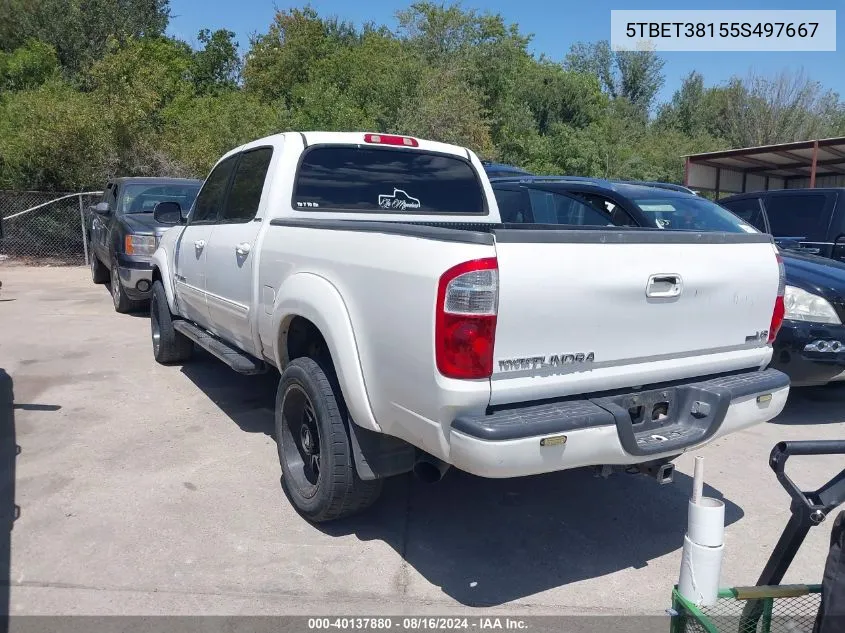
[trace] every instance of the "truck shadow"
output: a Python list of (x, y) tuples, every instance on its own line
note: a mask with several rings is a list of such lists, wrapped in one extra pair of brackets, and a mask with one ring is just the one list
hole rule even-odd
[[(409, 474), (388, 482), (381, 503), (366, 514), (333, 524), (320, 525), (316, 528), (332, 536), (354, 534), (362, 540), (385, 539), (415, 571), (459, 603), (474, 607), (497, 606), (558, 587), (626, 569), (647, 567), (650, 561), (681, 549), (686, 528), (687, 505), (693, 483), (690, 477), (676, 472), (674, 484), (660, 485), (644, 476), (614, 474), (607, 480), (595, 477), (591, 468), (509, 480), (489, 480), (453, 470), (438, 484), (428, 486)], [(726, 499), (717, 490), (707, 487), (704, 494), (723, 499), (726, 506), (726, 524), (734, 523), (744, 515), (740, 507)], [(395, 532), (387, 527), (396, 516), (405, 516), (404, 536), (397, 543), (383, 536)]]
[(784, 411), (770, 422), (771, 424), (788, 425), (841, 424), (845, 418), (845, 383), (840, 383), (816, 387), (803, 387), (791, 389)]
[(276, 392), (279, 380), (279, 373), (273, 368), (265, 374), (250, 376), (238, 374), (212, 355), (195, 345), (194, 357), (181, 367), (181, 371), (200, 389), (230, 418), (244, 431), (250, 433), (264, 433), (272, 438), (275, 433), (274, 413)]
[[(394, 549), (419, 575), (464, 606), (497, 606), (582, 580), (596, 578), (627, 568), (644, 568), (653, 560), (681, 549), (686, 526), (687, 506), (692, 486), (691, 478), (676, 471), (674, 484), (662, 486), (642, 475), (615, 474), (606, 480), (594, 476), (591, 468), (509, 480), (483, 479), (452, 469), (439, 484), (426, 485), (410, 474), (388, 479), (381, 501), (363, 514), (337, 522), (312, 526), (331, 538), (352, 535), (363, 541), (382, 540)], [(199, 351), (193, 360), (182, 367), (183, 373), (203, 391), (245, 432), (274, 435), (274, 399), (279, 375), (274, 372), (258, 376), (239, 376), (209, 354)], [(725, 498), (727, 525), (742, 519), (743, 509)], [(286, 514), (295, 512), (279, 490), (280, 511)], [(721, 492), (707, 486), (705, 495), (722, 498)]]

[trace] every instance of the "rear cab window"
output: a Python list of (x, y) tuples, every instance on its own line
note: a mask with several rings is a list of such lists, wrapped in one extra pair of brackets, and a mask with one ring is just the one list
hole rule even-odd
[(292, 203), (294, 210), (370, 213), (408, 215), (486, 215), (488, 211), (481, 183), (475, 170), (468, 160), (453, 155), (397, 148), (383, 148), (350, 146), (316, 145), (307, 149), (302, 157), (295, 182)]

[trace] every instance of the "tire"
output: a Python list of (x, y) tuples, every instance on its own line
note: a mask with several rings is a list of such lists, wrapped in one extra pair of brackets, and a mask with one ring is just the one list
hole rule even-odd
[(108, 270), (94, 253), (93, 250), (92, 245), (89, 245), (90, 263), (91, 274), (93, 283), (98, 284), (104, 284), (109, 281), (110, 276)]
[(308, 520), (317, 523), (335, 520), (354, 515), (371, 506), (380, 497), (383, 481), (379, 479), (368, 481), (361, 480), (357, 474), (346, 424), (346, 409), (339, 391), (333, 387), (323, 368), (314, 359), (302, 357), (294, 360), (283, 370), (276, 398), (276, 436), (282, 473), (282, 487), (287, 497), (298, 512)]
[(168, 305), (164, 288), (160, 280), (155, 280), (152, 287), (150, 310), (151, 336), (155, 361), (164, 364), (169, 364), (187, 361), (193, 353), (193, 342), (185, 336), (173, 328), (173, 318)]
[(110, 280), (109, 284), (112, 298), (115, 310), (119, 313), (129, 313), (140, 309), (144, 302), (131, 300), (126, 294), (120, 282), (117, 265), (116, 264), (111, 268)]

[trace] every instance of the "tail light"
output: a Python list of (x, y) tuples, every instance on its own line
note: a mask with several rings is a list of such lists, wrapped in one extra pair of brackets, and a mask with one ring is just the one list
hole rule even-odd
[(779, 270), (779, 280), (778, 293), (775, 304), (767, 342), (772, 343), (775, 339), (783, 323), (785, 316), (785, 305), (784, 301), (785, 289), (785, 270), (782, 257), (778, 254), (776, 254)]
[(437, 297), (435, 331), (435, 354), (438, 371), (446, 377), (461, 379), (476, 379), (489, 378), (493, 370), (493, 353), (497, 314), (498, 292), (498, 266), (496, 258), (485, 258), (462, 263), (448, 270), (440, 277)]

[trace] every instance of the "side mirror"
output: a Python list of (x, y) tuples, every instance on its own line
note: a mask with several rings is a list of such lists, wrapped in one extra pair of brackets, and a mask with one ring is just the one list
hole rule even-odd
[(165, 201), (157, 203), (153, 211), (153, 216), (156, 222), (167, 225), (171, 225), (184, 224), (185, 221), (180, 204), (173, 201)]
[(100, 202), (93, 206), (93, 211), (98, 214), (105, 216), (111, 214), (111, 208), (108, 202)]

